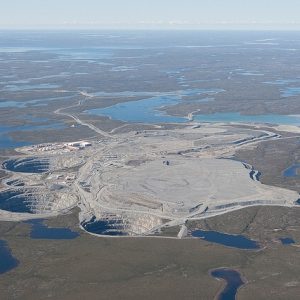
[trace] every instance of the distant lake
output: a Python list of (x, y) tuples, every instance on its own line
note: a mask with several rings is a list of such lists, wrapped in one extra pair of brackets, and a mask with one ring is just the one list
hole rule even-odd
[(4, 108), (15, 107), (21, 108), (25, 107), (26, 102), (10, 101), (1, 101), (0, 104), (0, 108)]
[(284, 115), (275, 114), (255, 115), (242, 115), (239, 113), (225, 113), (203, 114), (199, 114), (194, 117), (195, 121), (206, 122), (230, 122), (253, 123), (268, 123), (272, 124), (293, 125), (300, 125), (300, 116)]
[(282, 97), (291, 97), (300, 95), (300, 87), (287, 87), (286, 89), (282, 90)]
[(60, 87), (59, 85), (43, 83), (44, 84), (27, 84), (11, 85), (7, 85), (1, 90), (3, 91), (7, 91), (14, 92), (32, 90), (51, 89), (55, 89)]
[[(136, 123), (136, 122), (147, 123), (170, 123), (174, 122), (179, 123), (188, 122), (188, 118), (167, 115), (165, 112), (159, 110), (160, 108), (175, 105), (181, 103), (181, 97), (176, 95), (168, 95), (164, 96), (160, 96), (134, 101), (130, 101), (116, 104), (110, 107), (91, 109), (87, 111), (90, 114), (104, 116), (106, 116), (112, 119)], [(244, 115), (234, 112), (230, 112), (228, 113), (200, 114), (194, 115), (194, 120), (200, 122), (227, 122), (250, 123), (264, 123), (288, 125), (300, 125), (300, 116), (275, 114), (253, 115)]]
[[(149, 98), (133, 101), (129, 101), (113, 105), (109, 107), (88, 110), (88, 114), (106, 116), (112, 119), (130, 122), (153, 123), (178, 123), (187, 122), (187, 118), (167, 115), (165, 112), (158, 110), (163, 107), (175, 105), (181, 102), (183, 96), (199, 96), (199, 98), (204, 95), (212, 95), (224, 91), (219, 89), (188, 89), (180, 91), (162, 93), (140, 92), (103, 93), (95, 93), (95, 95), (100, 96), (124, 97), (133, 96), (147, 97)], [(154, 94), (159, 94), (156, 96), (150, 97)], [(208, 101), (206, 97), (204, 101)]]
[[(30, 144), (29, 142), (19, 141), (17, 141), (10, 137), (8, 134), (12, 128), (13, 127), (3, 126), (0, 125), (0, 149), (3, 148), (15, 148), (25, 146)], [(15, 126), (14, 128), (16, 128)]]
[(36, 124), (32, 123), (27, 125), (13, 126), (0, 125), (0, 149), (3, 148), (15, 148), (24, 146), (32, 144), (32, 142), (19, 141), (14, 139), (9, 136), (9, 134), (18, 131), (37, 131), (49, 129), (62, 129), (66, 127), (67, 126), (63, 123), (44, 124)]
[(0, 109), (3, 108), (23, 108), (32, 106), (36, 107), (37, 106), (46, 106), (48, 102), (53, 101), (63, 101), (63, 100), (72, 98), (74, 96), (65, 96), (63, 97), (52, 97), (30, 100), (19, 101), (15, 101), (0, 99)]
[(159, 107), (170, 105), (174, 105), (180, 102), (180, 98), (176, 96), (171, 97), (171, 96), (166, 97), (162, 96), (136, 101), (133, 101), (122, 103), (117, 104), (110, 107), (97, 109), (92, 109), (87, 112), (91, 114), (106, 116), (112, 119), (130, 122), (153, 123), (175, 122), (181, 123), (187, 121), (186, 119), (181, 117), (169, 116), (163, 113), (158, 111)]

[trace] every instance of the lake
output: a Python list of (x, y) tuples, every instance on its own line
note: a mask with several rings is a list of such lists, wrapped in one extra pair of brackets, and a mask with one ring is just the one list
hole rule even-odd
[(57, 240), (70, 239), (74, 239), (78, 237), (80, 233), (71, 230), (67, 228), (50, 228), (42, 222), (44, 222), (44, 220), (42, 219), (33, 219), (35, 220), (30, 220), (25, 222), (31, 225), (31, 229), (30, 236), (33, 239), (52, 239)]
[(236, 295), (238, 290), (244, 283), (241, 277), (240, 273), (235, 270), (224, 268), (219, 268), (221, 269), (216, 269), (211, 272), (211, 276), (218, 279), (222, 279), (222, 280), (226, 281), (226, 285), (222, 292), (218, 295), (218, 300), (234, 300), (236, 299)]
[(196, 230), (192, 231), (192, 237), (198, 237), (206, 241), (215, 243), (230, 247), (246, 250), (253, 250), (258, 249), (260, 248), (259, 243), (255, 241), (247, 238), (245, 236), (239, 235), (234, 235), (213, 231)]
[(201, 122), (228, 122), (251, 123), (265, 123), (285, 125), (300, 125), (300, 116), (286, 115), (273, 114), (257, 115), (243, 115), (239, 113), (233, 112), (228, 113), (223, 113), (205, 114), (201, 114), (195, 115), (194, 120)]
[[(136, 123), (136, 122), (145, 123), (169, 123), (176, 122), (181, 123), (190, 121), (185, 117), (171, 116), (160, 110), (159, 109), (165, 106), (170, 106), (175, 105), (181, 102), (181, 96), (175, 95), (161, 95), (155, 97), (134, 101), (130, 101), (116, 104), (108, 107), (92, 109), (88, 110), (87, 113), (94, 115), (106, 116), (112, 119), (117, 120)], [(300, 125), (300, 116), (292, 115), (269, 114), (259, 115), (245, 115), (235, 112), (231, 112), (227, 113), (201, 114), (194, 115), (194, 121), (203, 122), (226, 122), (249, 123), (264, 123), (284, 125)], [(189, 95), (189, 91), (186, 91), (184, 95)], [(217, 89), (213, 92), (217, 93)]]
[(174, 122), (179, 123), (186, 122), (186, 119), (181, 117), (176, 117), (167, 115), (162, 112), (156, 110), (163, 106), (175, 105), (180, 102), (180, 98), (177, 96), (170, 96), (166, 97), (162, 96), (146, 99), (137, 101), (133, 101), (122, 103), (117, 104), (110, 107), (97, 109), (92, 109), (87, 112), (90, 114), (97, 115), (106, 116), (112, 119), (128, 122), (155, 123)]
[(300, 167), (300, 163), (296, 163), (298, 164), (295, 164), (291, 166), (285, 170), (284, 169), (283, 176), (286, 177), (296, 177), (300, 175), (298, 174)]
[(23, 125), (17, 126), (13, 126), (1, 125), (0, 123), (0, 149), (3, 148), (15, 148), (33, 144), (32, 142), (19, 141), (14, 139), (10, 137), (10, 133), (21, 131), (37, 131), (51, 129), (61, 129), (66, 128), (66, 125), (63, 123), (56, 122), (52, 124), (43, 124), (45, 125), (39, 124), (34, 124), (34, 123)]
[[(175, 105), (181, 102), (183, 96), (191, 96), (212, 95), (224, 91), (219, 89), (188, 89), (180, 91), (162, 93), (140, 92), (103, 93), (93, 93), (98, 96), (105, 96), (109, 95), (115, 97), (133, 96), (148, 97), (144, 99), (119, 103), (108, 107), (88, 110), (87, 113), (94, 115), (106, 116), (112, 119), (128, 122), (155, 123), (178, 123), (187, 122), (188, 118), (167, 115), (165, 112), (158, 110), (163, 107)], [(203, 100), (207, 101), (207, 97)], [(154, 96), (153, 94), (158, 94)]]
[(10, 249), (9, 248), (6, 241), (2, 240), (0, 240), (0, 274), (6, 273), (19, 265), (19, 261), (15, 258), (13, 256)]
[(283, 245), (288, 245), (296, 243), (295, 242), (292, 238), (288, 237), (283, 237), (285, 238), (281, 238), (279, 239)]

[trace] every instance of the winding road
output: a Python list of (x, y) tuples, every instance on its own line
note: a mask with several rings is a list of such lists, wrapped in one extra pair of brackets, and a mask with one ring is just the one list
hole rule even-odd
[(108, 133), (100, 129), (92, 124), (85, 122), (81, 120), (76, 116), (66, 112), (63, 112), (64, 110), (73, 108), (78, 107), (80, 107), (88, 98), (92, 98), (93, 96), (85, 92), (78, 92), (83, 96), (85, 96), (85, 99), (80, 100), (74, 105), (69, 106), (60, 108), (54, 111), (55, 114), (59, 115), (66, 116), (73, 119), (76, 123), (82, 125), (82, 126), (86, 126), (98, 134), (99, 134), (108, 138), (109, 138), (113, 137)]

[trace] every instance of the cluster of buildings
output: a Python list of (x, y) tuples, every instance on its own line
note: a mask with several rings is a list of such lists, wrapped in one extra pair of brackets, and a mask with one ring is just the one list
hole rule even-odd
[(84, 141), (77, 141), (79, 142), (65, 143), (64, 144), (56, 143), (42, 144), (30, 146), (27, 150), (32, 152), (45, 152), (62, 150), (67, 151), (73, 151), (80, 150), (92, 145), (90, 142)]
[(28, 150), (31, 151), (38, 151), (45, 152), (59, 150), (64, 148), (64, 145), (62, 144), (54, 143), (51, 143), (47, 144), (41, 144), (30, 146)]
[(93, 146), (92, 145), (90, 142), (82, 141), (77, 141), (79, 142), (74, 142), (65, 144), (64, 146), (71, 151), (83, 149), (89, 146)]

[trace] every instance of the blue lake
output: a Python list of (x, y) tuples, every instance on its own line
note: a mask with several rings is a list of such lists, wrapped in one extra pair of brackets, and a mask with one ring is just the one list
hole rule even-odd
[(3, 126), (0, 126), (0, 149), (3, 148), (15, 148), (24, 146), (32, 144), (32, 143), (20, 141), (17, 141), (15, 140), (5, 133), (3, 133), (2, 128), (3, 130)]
[(205, 114), (201, 114), (195, 115), (194, 120), (202, 122), (230, 122), (253, 123), (266, 123), (275, 124), (296, 125), (300, 125), (300, 116), (284, 115), (273, 114), (261, 115), (241, 115), (240, 113), (236, 113), (230, 112), (232, 113), (223, 113)]
[[(182, 101), (182, 97), (195, 96), (199, 96), (199, 98), (204, 95), (212, 95), (225, 91), (220, 89), (188, 89), (172, 92), (159, 93), (151, 92), (130, 92), (128, 91), (116, 93), (112, 93), (100, 92), (94, 93), (94, 95), (103, 97), (107, 96), (114, 97), (130, 97), (134, 96), (143, 97), (150, 97), (145, 99), (120, 103), (105, 108), (93, 109), (87, 111), (89, 114), (106, 116), (112, 119), (128, 122), (162, 123), (169, 122), (181, 123), (187, 121), (187, 118), (167, 115), (163, 111), (159, 111), (159, 109), (165, 106), (170, 106), (178, 104)], [(206, 97), (204, 101), (208, 101)]]
[[(165, 106), (170, 106), (178, 104), (182, 101), (182, 96), (191, 96), (205, 94), (210, 94), (207, 90), (188, 90), (180, 95), (173, 94), (160, 95), (141, 100), (119, 103), (109, 107), (88, 110), (87, 113), (95, 115), (106, 116), (112, 119), (128, 122), (155, 123), (161, 123), (176, 122), (180, 123), (187, 122), (187, 118), (168, 115), (159, 109)], [(228, 122), (251, 123), (264, 123), (288, 125), (300, 125), (300, 116), (272, 114), (258, 115), (241, 115), (240, 113), (232, 112), (227, 113), (201, 114), (194, 115), (194, 120), (200, 122)], [(133, 96), (131, 92), (115, 93), (103, 93), (99, 92), (94, 94), (98, 96), (106, 96), (110, 95), (121, 96)], [(216, 93), (219, 91), (215, 90), (210, 93)], [(141, 96), (141, 94), (137, 93), (134, 96)]]
[(288, 87), (281, 91), (282, 93), (282, 97), (291, 97), (300, 95), (300, 87)]
[(79, 233), (71, 230), (67, 228), (50, 228), (46, 226), (43, 222), (43, 219), (33, 219), (35, 220), (30, 220), (25, 222), (31, 225), (31, 229), (30, 236), (33, 239), (52, 239), (56, 240), (69, 239), (74, 239), (78, 237)]
[(299, 84), (300, 82), (300, 78), (295, 78), (297, 79), (279, 79), (274, 81), (264, 82), (265, 84), (274, 85), (283, 86), (281, 90), (280, 88), (281, 96), (282, 97), (286, 98), (288, 97), (292, 97), (300, 95), (300, 88), (299, 86), (293, 87), (288, 85), (297, 84)]
[(157, 109), (163, 106), (175, 105), (180, 102), (180, 98), (176, 96), (170, 97), (172, 96), (160, 96), (142, 100), (120, 103), (110, 107), (97, 109), (92, 109), (88, 111), (90, 114), (106, 116), (112, 119), (130, 122), (160, 123), (163, 122), (186, 122), (186, 118), (169, 116), (161, 112), (157, 111)]
[(280, 240), (283, 245), (288, 245), (293, 244), (296, 242), (291, 238), (288, 237), (284, 238), (280, 238)]
[(295, 164), (291, 166), (285, 170), (284, 169), (283, 176), (286, 177), (295, 177), (300, 176), (298, 173), (298, 172), (300, 168), (300, 163), (296, 164)]
[(288, 85), (294, 83), (300, 82), (300, 78), (298, 79), (279, 79), (274, 81), (264, 82), (265, 84), (276, 85)]
[(212, 271), (211, 274), (214, 278), (225, 280), (227, 284), (226, 285), (223, 291), (219, 294), (217, 299), (220, 300), (234, 300), (236, 299), (236, 295), (238, 290), (244, 283), (241, 277), (240, 273), (234, 270), (225, 268), (221, 268)]
[(9, 101), (1, 101), (0, 104), (0, 108), (5, 108), (14, 107), (21, 108), (25, 107), (25, 102)]
[(18, 266), (19, 263), (18, 260), (13, 257), (9, 248), (7, 244), (4, 240), (0, 240), (0, 274), (6, 273), (7, 272)]
[(255, 241), (247, 238), (241, 235), (232, 235), (214, 231), (212, 231), (196, 230), (192, 232), (192, 236), (194, 237), (198, 237), (206, 241), (215, 243), (230, 247), (246, 250), (253, 250), (258, 249), (260, 248), (259, 244)]

